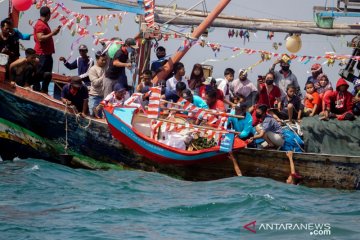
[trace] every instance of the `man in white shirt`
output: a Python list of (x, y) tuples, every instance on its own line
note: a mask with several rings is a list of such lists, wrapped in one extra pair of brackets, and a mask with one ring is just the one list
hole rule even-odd
[(173, 67), (174, 76), (166, 81), (166, 88), (168, 92), (176, 91), (176, 84), (179, 82), (184, 82), (186, 86), (187, 89), (188, 87), (188, 83), (186, 79), (184, 77), (185, 73), (185, 69), (183, 63), (180, 62), (176, 63), (175, 63)]
[(228, 108), (229, 105), (232, 105), (230, 101), (230, 85), (234, 78), (234, 74), (236, 72), (231, 68), (226, 68), (224, 72), (224, 79), (222, 79), (219, 83), (217, 88), (223, 92), (224, 98), (225, 108)]

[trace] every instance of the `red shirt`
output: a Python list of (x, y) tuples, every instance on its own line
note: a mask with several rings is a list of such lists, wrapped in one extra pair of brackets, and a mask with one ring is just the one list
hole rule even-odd
[(268, 95), (267, 90), (265, 84), (264, 84), (260, 86), (259, 99), (257, 103), (259, 105), (264, 104), (271, 108), (272, 108), (274, 107), (274, 103), (276, 99), (281, 97), (281, 93), (280, 88), (274, 85), (272, 90), (271, 90)]
[(216, 104), (214, 104), (211, 106), (209, 106), (209, 109), (215, 110), (223, 112), (225, 112), (225, 106), (223, 101), (217, 99), (215, 103)]
[(42, 34), (47, 35), (52, 32), (48, 24), (42, 20), (40, 18), (36, 23), (34, 27), (34, 35), (35, 45), (34, 49), (38, 55), (50, 55), (56, 52), (55, 51), (55, 50), (53, 38), (51, 37), (44, 41), (40, 42), (37, 37), (37, 33), (44, 33)]
[[(206, 85), (202, 85), (199, 90), (199, 96), (204, 99), (205, 99), (206, 93)], [(222, 91), (218, 89), (216, 89), (216, 96), (218, 100), (224, 100), (224, 95)]]
[(309, 95), (312, 95), (313, 99), (311, 100), (307, 98), (305, 98), (304, 104), (306, 108), (313, 109), (315, 105), (316, 104), (317, 104), (317, 108), (319, 108), (320, 104), (320, 97), (318, 93), (316, 92), (313, 93)]

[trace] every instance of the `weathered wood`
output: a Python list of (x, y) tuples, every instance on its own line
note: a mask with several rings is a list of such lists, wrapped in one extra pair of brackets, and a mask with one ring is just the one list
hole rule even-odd
[[(264, 31), (282, 32), (289, 33), (294, 33), (311, 34), (331, 36), (344, 35), (360, 35), (360, 26), (344, 24), (334, 24), (332, 29), (327, 29), (319, 28), (313, 21), (305, 21), (285, 20), (275, 19), (249, 18), (220, 14), (212, 24), (212, 27), (244, 29)], [(207, 15), (201, 11), (193, 10), (187, 12), (185, 16), (181, 16), (171, 21), (169, 24), (180, 25), (190, 25), (192, 26), (199, 25)], [(178, 8), (174, 11), (171, 7), (160, 6), (156, 6), (155, 22), (162, 24), (170, 20), (185, 10), (184, 8)], [(105, 8), (93, 7), (81, 7), (85, 9), (103, 9)]]
[[(356, 28), (356, 26), (344, 25), (335, 25), (333, 29), (325, 29), (317, 27), (315, 23), (312, 24), (308, 23), (301, 25), (300, 23), (292, 24), (289, 23), (279, 24), (278, 23), (274, 24), (270, 22), (269, 23), (259, 22), (254, 19), (250, 19), (246, 21), (222, 19), (218, 18), (210, 25), (213, 27), (243, 29), (256, 30), (277, 32), (294, 33), (309, 34), (324, 35), (328, 36), (347, 35), (360, 35), (360, 29)], [(184, 16), (176, 19), (171, 22), (171, 24), (178, 25), (196, 25), (203, 21), (201, 17), (188, 16)], [(155, 14), (155, 21), (159, 23), (163, 23), (167, 21), (173, 17), (163, 14)]]

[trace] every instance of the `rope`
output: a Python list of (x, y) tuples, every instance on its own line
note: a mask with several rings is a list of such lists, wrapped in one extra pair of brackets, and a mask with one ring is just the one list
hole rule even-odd
[(177, 15), (171, 19), (160, 25), (161, 26), (163, 26), (169, 23), (174, 20), (190, 11), (194, 8), (200, 4), (204, 2), (204, 0), (201, 0), (201, 1), (194, 5), (188, 9)]
[(91, 124), (92, 120), (90, 117), (88, 123), (86, 126), (82, 126), (79, 121), (81, 114), (82, 113), (76, 113), (76, 121), (79, 127), (86, 130)]
[(64, 112), (65, 120), (65, 145), (64, 149), (66, 155), (67, 154), (68, 144), (68, 126), (67, 111), (68, 105), (66, 102), (65, 106), (66, 104)]

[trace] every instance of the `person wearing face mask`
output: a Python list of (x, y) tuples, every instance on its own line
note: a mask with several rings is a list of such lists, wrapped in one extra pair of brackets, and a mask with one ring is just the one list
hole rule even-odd
[(262, 123), (256, 126), (256, 130), (257, 132), (254, 137), (250, 138), (248, 142), (253, 142), (253, 140), (263, 138), (267, 143), (266, 149), (267, 148), (276, 148), (281, 147), (284, 143), (284, 139), (282, 129), (280, 125), (271, 115), (267, 114), (268, 107), (265, 105), (260, 105), (256, 110), (256, 117), (260, 119), (261, 119)]
[(275, 74), (272, 72), (270, 72), (265, 75), (265, 81), (261, 80), (263, 79), (258, 79), (259, 99), (257, 103), (257, 105), (265, 104), (268, 108), (273, 108), (275, 104), (275, 101), (280, 101), (281, 96), (281, 92), (279, 87), (275, 85), (274, 84)]
[[(259, 105), (265, 105), (269, 108), (276, 108), (275, 103), (280, 101), (281, 97), (281, 92), (279, 88), (275, 85), (274, 84), (275, 74), (272, 72), (270, 72), (266, 74), (264, 80), (262, 77), (258, 79), (258, 83), (257, 83), (259, 91), (258, 98), (258, 100), (255, 106), (255, 110)], [(256, 111), (253, 111), (253, 124), (254, 126), (260, 123), (260, 118), (259, 120), (256, 116)]]
[(287, 95), (281, 98), (281, 101), (279, 102), (277, 115), (280, 119), (285, 120), (289, 120), (287, 121), (292, 122), (294, 118), (295, 119), (300, 120), (302, 107), (301, 100), (298, 96), (295, 95), (295, 87), (291, 85), (288, 85), (287, 90)]
[(239, 72), (239, 78), (231, 82), (230, 87), (230, 94), (232, 98), (235, 96), (240, 95), (244, 96), (246, 100), (247, 106), (251, 107), (255, 104), (255, 100), (258, 92), (258, 90), (254, 84), (248, 79), (247, 71), (244, 69), (240, 69)]
[[(296, 87), (296, 95), (300, 97), (301, 98), (302, 96), (298, 82), (297, 78), (294, 73), (290, 70), (290, 66), (289, 61), (285, 61), (281, 59), (277, 59), (274, 63), (271, 68), (270, 71), (275, 72), (275, 77), (274, 81), (275, 85), (279, 87), (281, 91), (282, 96), (286, 96), (286, 90), (288, 85), (291, 84)], [(281, 70), (279, 71), (273, 71), (275, 70), (275, 66), (280, 63)]]
[(104, 96), (109, 95), (113, 90), (114, 85), (117, 83), (121, 84), (124, 88), (128, 89), (127, 77), (125, 72), (125, 68), (131, 69), (133, 64), (129, 62), (129, 55), (134, 54), (138, 47), (136, 40), (132, 38), (128, 38), (121, 47), (115, 54), (111, 62), (110, 60), (109, 67), (105, 73), (105, 77), (103, 82), (103, 86)]
[(150, 68), (152, 72), (153, 76), (154, 76), (159, 72), (162, 70), (163, 63), (166, 59), (166, 50), (163, 46), (159, 46), (156, 50), (156, 55), (158, 59), (151, 64), (151, 68)]

